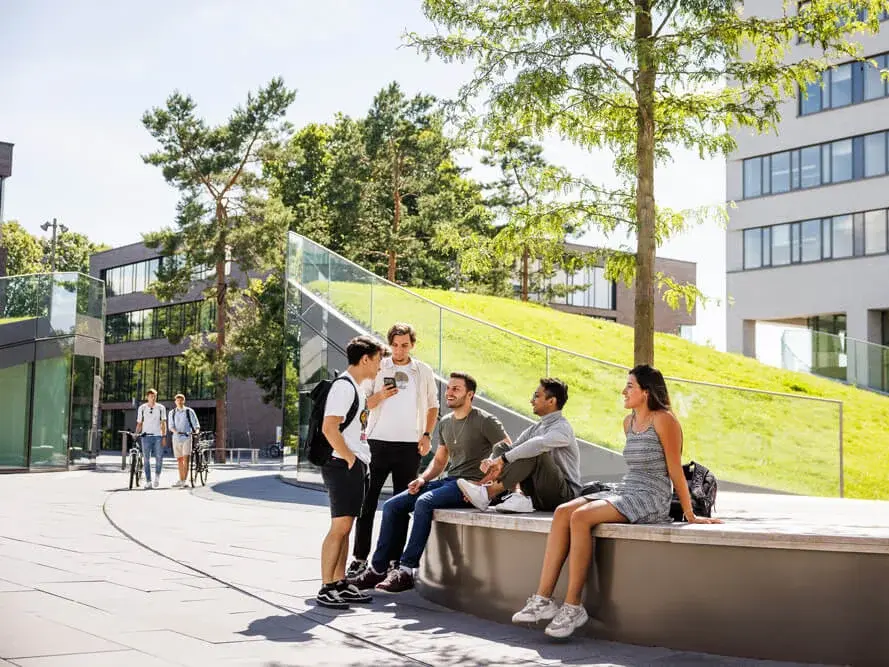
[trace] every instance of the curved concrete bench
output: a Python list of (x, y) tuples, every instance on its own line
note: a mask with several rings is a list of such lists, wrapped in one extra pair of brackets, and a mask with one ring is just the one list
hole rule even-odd
[[(594, 620), (580, 632), (608, 640), (745, 657), (841, 664), (885, 664), (889, 658), (889, 503), (743, 494), (720, 494), (721, 515), (728, 523), (711, 526), (679, 524), (643, 525), (602, 525), (595, 530), (595, 562), (587, 580), (586, 606)], [(421, 566), (419, 592), (433, 602), (506, 623), (536, 589), (551, 518), (550, 514), (503, 515), (472, 510), (436, 510), (433, 530)], [(566, 566), (554, 597), (562, 600), (567, 579)]]

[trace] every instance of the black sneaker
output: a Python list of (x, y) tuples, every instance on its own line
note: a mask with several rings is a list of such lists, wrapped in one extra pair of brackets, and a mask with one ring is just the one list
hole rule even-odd
[(365, 561), (353, 560), (350, 564), (346, 572), (346, 579), (351, 579), (359, 577), (367, 569), (368, 565), (366, 559)]
[(348, 603), (368, 603), (372, 602), (372, 597), (358, 589), (354, 584), (347, 584), (338, 590), (339, 596), (344, 601)]
[(322, 588), (315, 597), (315, 600), (318, 605), (328, 608), (337, 609), (349, 609), (349, 603), (341, 597), (340, 592), (335, 589), (331, 588), (328, 589)]

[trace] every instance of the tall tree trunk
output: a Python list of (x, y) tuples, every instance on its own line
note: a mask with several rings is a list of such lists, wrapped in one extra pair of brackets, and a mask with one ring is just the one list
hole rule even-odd
[(527, 302), (529, 299), (529, 250), (527, 246), (523, 246), (521, 277), (521, 295), (522, 301)]
[[(219, 238), (219, 243), (216, 249), (217, 260), (216, 265), (216, 302), (217, 306), (216, 323), (216, 355), (214, 361), (217, 375), (214, 377), (216, 405), (216, 460), (220, 463), (225, 463), (225, 450), (227, 431), (227, 408), (226, 404), (227, 384), (227, 378), (217, 370), (224, 366), (220, 363), (225, 353), (227, 316), (226, 307), (226, 277), (225, 273), (226, 257), (225, 233), (221, 232)], [(217, 203), (217, 223), (221, 228), (225, 223), (225, 212), (221, 203)]]
[(637, 144), (636, 149), (637, 171), (636, 193), (637, 241), (635, 285), (634, 364), (654, 364), (654, 269), (656, 245), (655, 230), (654, 171), (654, 95), (656, 71), (652, 56), (652, 23), (651, 10), (652, 0), (635, 0), (635, 34), (638, 68), (636, 96), (637, 106)]

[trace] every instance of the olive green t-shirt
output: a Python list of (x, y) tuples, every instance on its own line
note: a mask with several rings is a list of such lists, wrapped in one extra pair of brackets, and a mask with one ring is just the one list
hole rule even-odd
[(453, 412), (443, 417), (439, 425), (439, 445), (445, 445), (448, 450), (449, 458), (446, 475), (450, 477), (458, 477), (476, 481), (484, 476), (479, 467), (481, 461), (490, 455), (493, 445), (503, 440), (507, 435), (500, 420), (496, 417), (478, 408), (473, 408), (465, 419), (454, 419)]

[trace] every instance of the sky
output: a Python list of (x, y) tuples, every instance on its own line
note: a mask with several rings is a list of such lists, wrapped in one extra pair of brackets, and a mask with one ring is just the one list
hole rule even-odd
[[(73, 4), (47, 0), (0, 0), (0, 140), (15, 143), (13, 173), (6, 185), (5, 219), (17, 219), (32, 233), (43, 234), (38, 225), (53, 217), (94, 240), (115, 246), (141, 241), (141, 234), (172, 224), (177, 194), (163, 179), (159, 169), (144, 164), (141, 157), (155, 146), (140, 120), (144, 111), (161, 104), (175, 88), (193, 96), (208, 122), (219, 123), (252, 91), (277, 75), (298, 92), (287, 118), (296, 126), (331, 120), (337, 111), (356, 116), (366, 113), (376, 92), (395, 79), (407, 94), (426, 92), (448, 99), (471, 74), (470, 66), (429, 61), (403, 44), (406, 30), (428, 34), (436, 29), (423, 17), (420, 0), (262, 0), (248, 4), (226, 0), (158, 0), (148, 3), (83, 0)], [(725, 290), (724, 229), (714, 221), (667, 242), (658, 255), (697, 262), (697, 285), (716, 302), (698, 310), (694, 341), (725, 349)], [(695, 154), (679, 151), (674, 162), (656, 173), (656, 194), (659, 204), (685, 209), (725, 202), (725, 168), (723, 159), (701, 160)], [(547, 140), (545, 155), (550, 161), (590, 177), (608, 180), (613, 172), (609, 155), (587, 153), (557, 140)], [(581, 239), (585, 242), (632, 246), (632, 240), (622, 236), (608, 239), (593, 231)]]

